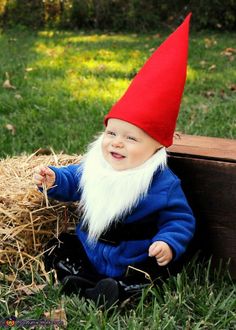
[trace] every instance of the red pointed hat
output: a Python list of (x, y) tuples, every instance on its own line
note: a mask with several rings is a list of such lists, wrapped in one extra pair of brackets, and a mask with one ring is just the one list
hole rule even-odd
[(135, 77), (125, 93), (111, 109), (105, 117), (104, 122), (106, 126), (109, 118), (114, 118), (126, 121), (140, 128), (153, 138), (163, 145), (167, 147), (171, 145), (178, 115), (186, 78), (187, 61), (188, 53), (188, 45), (189, 25), (191, 13), (185, 19), (183, 23), (166, 39), (152, 55), (147, 61)]

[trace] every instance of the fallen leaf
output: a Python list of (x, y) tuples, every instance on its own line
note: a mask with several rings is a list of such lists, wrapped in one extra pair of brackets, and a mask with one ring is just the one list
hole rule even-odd
[(200, 60), (200, 65), (203, 66), (204, 66), (208, 63), (206, 61), (202, 60), (201, 62)]
[(229, 48), (226, 49), (231, 52), (236, 53), (236, 48), (229, 47)]
[(210, 39), (206, 38), (204, 39), (205, 47), (206, 48), (208, 48), (210, 45), (211, 44)]
[(217, 41), (216, 40), (212, 38), (213, 39), (206, 38), (204, 39), (205, 47), (205, 48), (209, 48), (212, 47), (212, 46), (217, 44)]
[(16, 289), (16, 290), (26, 294), (27, 296), (32, 295), (42, 290), (46, 285), (46, 284), (39, 285), (33, 284), (29, 286), (18, 286)]
[(48, 56), (53, 57), (54, 57), (58, 54), (56, 54), (56, 50), (54, 49), (48, 49), (50, 50), (46, 50), (48, 51), (46, 52)]
[[(200, 104), (199, 107), (199, 111), (200, 109), (203, 113), (207, 113), (209, 110), (208, 106), (204, 104)], [(195, 121), (195, 118), (194, 119)]]
[(106, 69), (106, 65), (102, 64), (101, 63), (98, 67), (98, 70), (101, 71), (105, 71)]
[(229, 86), (229, 88), (230, 90), (235, 92), (236, 90), (236, 84), (233, 84)]
[(170, 22), (174, 20), (174, 16), (169, 16), (168, 19), (169, 23)]
[(20, 94), (15, 94), (15, 98), (19, 100), (23, 98), (22, 97)]
[[(0, 273), (0, 279), (2, 279), (6, 280), (10, 282), (14, 282), (16, 278), (16, 276), (14, 275), (8, 275), (1, 272)], [(5, 201), (4, 204), (6, 204)]]
[(215, 96), (215, 91), (210, 90), (208, 91), (203, 92), (203, 95), (208, 98), (211, 97)]
[(25, 68), (26, 73), (27, 72), (29, 72), (33, 71), (33, 68), (29, 67), (30, 68)]
[(231, 47), (226, 48), (223, 52), (222, 50), (221, 55), (228, 57), (229, 60), (232, 61), (233, 61), (235, 57), (234, 54), (236, 54), (236, 49)]
[(15, 135), (16, 131), (16, 127), (14, 125), (10, 124), (6, 124), (5, 127), (8, 131), (10, 131), (12, 135)]
[(221, 53), (227, 56), (232, 55), (234, 52), (236, 55), (236, 48), (229, 47), (227, 48)]
[(223, 51), (225, 52), (221, 53), (223, 55), (228, 56), (232, 56), (232, 53), (231, 52)]
[(8, 79), (4, 81), (3, 86), (4, 88), (9, 89), (15, 89), (15, 86), (11, 85), (10, 81)]
[(227, 97), (227, 96), (224, 89), (221, 89), (220, 92), (220, 96), (222, 99), (226, 99)]
[(211, 65), (208, 69), (210, 71), (215, 70), (216, 69), (216, 65), (215, 64)]
[(53, 325), (54, 329), (58, 329), (62, 328), (60, 326), (62, 322), (65, 329), (67, 326), (67, 317), (64, 308), (58, 308), (60, 309), (55, 309), (50, 312), (44, 312), (44, 317), (45, 315), (46, 319), (53, 321), (54, 323)]
[(6, 74), (6, 79), (3, 84), (3, 88), (10, 89), (16, 89), (16, 87), (12, 85), (10, 81), (9, 75), (6, 71), (5, 76)]

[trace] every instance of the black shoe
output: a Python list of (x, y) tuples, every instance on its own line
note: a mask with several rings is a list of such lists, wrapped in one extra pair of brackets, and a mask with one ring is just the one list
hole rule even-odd
[(115, 304), (119, 299), (119, 286), (117, 281), (111, 278), (106, 278), (99, 281), (94, 288), (90, 288), (85, 290), (85, 297), (92, 300), (99, 306), (103, 305), (107, 308), (108, 308)]
[(150, 283), (138, 283), (128, 284), (123, 281), (120, 281), (118, 282), (119, 286), (119, 297), (120, 301), (123, 301), (133, 296), (140, 296), (142, 293), (143, 289), (150, 287)]
[(80, 276), (70, 275), (69, 276), (65, 276), (62, 281), (61, 280), (62, 286), (61, 293), (63, 293), (66, 295), (77, 294), (79, 294), (83, 295), (86, 289), (96, 286), (94, 285), (97, 284), (87, 279)]

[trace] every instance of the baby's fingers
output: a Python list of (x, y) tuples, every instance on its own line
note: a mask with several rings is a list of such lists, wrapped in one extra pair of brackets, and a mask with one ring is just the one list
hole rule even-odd
[(33, 177), (33, 181), (36, 185), (41, 186), (42, 186), (43, 183), (46, 183), (47, 179), (48, 171), (50, 174), (49, 170), (50, 171), (47, 166), (41, 166), (43, 165), (36, 167), (34, 170)]
[(156, 259), (159, 266), (164, 266), (168, 264), (170, 260), (166, 257), (161, 257), (163, 258), (158, 258)]
[(149, 255), (150, 257), (155, 256), (158, 254), (160, 254), (162, 250), (158, 242), (154, 242), (149, 248)]
[(33, 181), (36, 185), (41, 186), (42, 186), (43, 183), (45, 179), (45, 177), (37, 173), (36, 172), (33, 176)]

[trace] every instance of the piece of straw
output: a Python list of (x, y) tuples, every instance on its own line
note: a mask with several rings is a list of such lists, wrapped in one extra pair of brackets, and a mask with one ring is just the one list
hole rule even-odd
[(47, 191), (47, 187), (45, 183), (42, 184), (43, 189), (43, 193), (45, 200), (46, 206), (48, 209), (49, 205)]
[(42, 257), (46, 244), (51, 238), (59, 235), (66, 228), (74, 231), (78, 216), (76, 211), (78, 206), (78, 203), (63, 203), (53, 200), (49, 201), (46, 186), (43, 190), (43, 193), (39, 192), (37, 188), (32, 181), (34, 168), (42, 164), (47, 164), (55, 166), (64, 166), (79, 163), (81, 156), (74, 155), (56, 154), (52, 151), (50, 155), (42, 155), (41, 151), (30, 155), (23, 155), (15, 157), (10, 157), (0, 160), (0, 266), (6, 264), (8, 270), (5, 275), (5, 279), (10, 281), (14, 278), (14, 287), (19, 281), (22, 285), (22, 279), (18, 278), (19, 274), (14, 272), (14, 269), (29, 272), (33, 269), (37, 270), (46, 280), (50, 279), (43, 266)]

